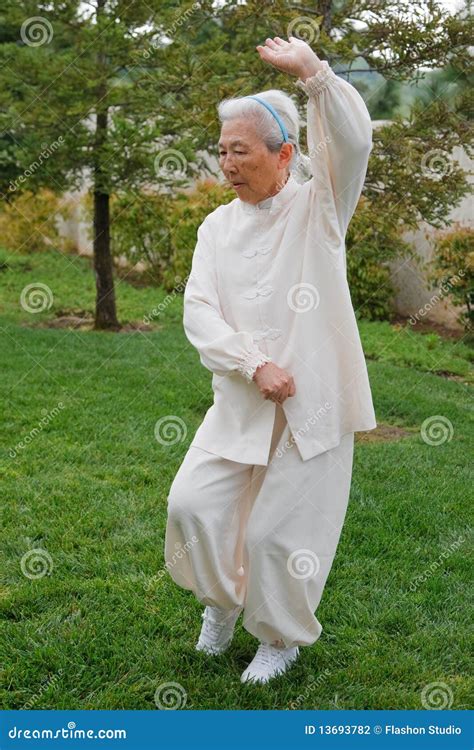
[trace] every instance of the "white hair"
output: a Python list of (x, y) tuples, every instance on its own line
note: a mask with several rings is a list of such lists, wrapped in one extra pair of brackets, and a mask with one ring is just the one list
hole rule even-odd
[[(272, 153), (279, 151), (284, 141), (281, 129), (278, 122), (271, 112), (262, 104), (254, 99), (243, 96), (241, 97), (223, 99), (218, 105), (218, 115), (221, 122), (238, 118), (251, 119), (258, 135)], [(290, 171), (298, 182), (303, 182), (311, 176), (311, 163), (309, 158), (301, 153), (299, 145), (300, 123), (300, 117), (296, 106), (291, 97), (281, 90), (272, 89), (255, 94), (260, 98), (269, 103), (276, 111), (286, 127), (288, 134), (288, 140), (293, 146), (293, 154), (290, 164)]]

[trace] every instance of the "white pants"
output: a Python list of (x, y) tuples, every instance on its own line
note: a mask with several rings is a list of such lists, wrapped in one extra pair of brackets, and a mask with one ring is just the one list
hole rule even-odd
[(338, 446), (306, 461), (302, 460), (294, 443), (282, 407), (277, 405), (268, 466), (234, 462), (194, 446), (189, 448), (170, 488), (165, 543), (165, 562), (171, 577), (182, 588), (191, 590), (202, 604), (231, 609), (239, 605), (244, 607), (243, 626), (259, 640), (285, 646), (310, 645), (319, 638), (322, 628), (314, 613), (320, 601), (333, 561), (347, 510), (351, 481), (354, 433), (345, 434)]

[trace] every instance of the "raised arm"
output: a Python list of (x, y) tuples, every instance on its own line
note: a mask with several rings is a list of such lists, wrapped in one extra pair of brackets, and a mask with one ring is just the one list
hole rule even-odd
[(201, 363), (212, 372), (221, 376), (237, 371), (250, 383), (258, 366), (272, 360), (256, 346), (250, 333), (243, 331), (236, 331), (224, 320), (217, 291), (215, 266), (214, 245), (208, 225), (205, 219), (198, 229), (196, 245), (193, 256), (191, 272), (185, 288), (183, 322), (185, 333), (189, 341), (198, 351)]
[(358, 202), (364, 183), (370, 152), (372, 148), (372, 127), (369, 113), (362, 97), (353, 86), (335, 74), (326, 61), (320, 61), (321, 66), (314, 74), (298, 78), (296, 85), (304, 90), (308, 96), (307, 109), (307, 128), (308, 150), (312, 168), (313, 190), (326, 190), (330, 192), (335, 209), (341, 233), (344, 236)]
[(372, 147), (372, 128), (370, 116), (362, 98), (354, 87), (335, 74), (326, 61), (321, 60), (305, 41), (289, 36), (289, 42), (276, 37), (272, 40), (268, 38), (265, 46), (256, 46), (261, 58), (287, 73), (298, 76), (296, 85), (308, 94), (307, 113), (307, 127), (308, 149), (313, 171), (312, 186), (313, 192), (324, 190), (328, 193), (335, 209), (341, 235), (344, 236), (359, 199), (366, 173), (369, 154)]

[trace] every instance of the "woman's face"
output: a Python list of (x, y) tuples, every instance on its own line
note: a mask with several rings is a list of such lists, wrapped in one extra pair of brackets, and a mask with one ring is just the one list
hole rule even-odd
[(241, 118), (225, 121), (222, 125), (219, 143), (219, 163), (225, 177), (232, 185), (240, 199), (251, 204), (255, 204), (277, 193), (282, 188), (286, 181), (294, 147), (288, 143), (282, 144), (279, 152), (271, 152), (257, 134), (253, 123)]

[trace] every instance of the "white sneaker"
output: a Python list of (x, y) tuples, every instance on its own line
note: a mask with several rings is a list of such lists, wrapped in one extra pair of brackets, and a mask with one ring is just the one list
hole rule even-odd
[(288, 668), (297, 658), (299, 654), (299, 647), (278, 648), (268, 643), (260, 643), (255, 656), (252, 661), (244, 671), (241, 676), (241, 682), (248, 682), (267, 683), (272, 677), (285, 672)]
[(203, 619), (203, 623), (199, 639), (196, 645), (196, 650), (205, 652), (212, 655), (217, 655), (223, 653), (228, 647), (232, 639), (236, 621), (243, 608), (239, 606), (231, 610), (226, 610), (216, 607), (207, 606), (201, 616)]

